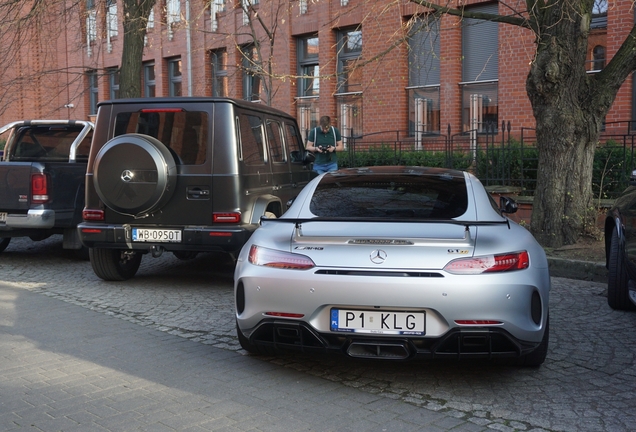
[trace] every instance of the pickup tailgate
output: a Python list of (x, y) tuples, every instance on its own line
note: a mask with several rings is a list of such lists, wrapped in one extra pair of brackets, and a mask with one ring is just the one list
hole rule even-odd
[(29, 208), (30, 198), (32, 163), (28, 162), (0, 162), (0, 212), (27, 210)]

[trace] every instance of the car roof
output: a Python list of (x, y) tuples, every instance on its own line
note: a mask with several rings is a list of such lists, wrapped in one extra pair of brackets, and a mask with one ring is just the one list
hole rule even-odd
[(258, 111), (286, 117), (293, 118), (290, 114), (278, 109), (262, 104), (247, 101), (239, 99), (220, 97), (163, 97), (141, 98), (132, 98), (108, 100), (99, 102), (97, 106), (110, 105), (120, 105), (145, 104), (150, 105), (173, 104), (178, 103), (182, 104), (219, 103), (230, 103), (241, 108), (253, 111)]

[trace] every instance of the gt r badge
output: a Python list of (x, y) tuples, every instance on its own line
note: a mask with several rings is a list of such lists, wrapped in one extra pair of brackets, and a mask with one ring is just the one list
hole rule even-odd
[(321, 247), (305, 246), (298, 246), (293, 249), (298, 250), (322, 250), (325, 248)]
[(470, 253), (469, 252), (469, 250), (463, 249), (449, 249), (447, 250), (448, 254), (458, 254), (462, 255)]
[(377, 249), (379, 250), (374, 250), (370, 255), (370, 257), (371, 261), (375, 264), (380, 264), (384, 263), (387, 258), (387, 254), (385, 251), (381, 250)]

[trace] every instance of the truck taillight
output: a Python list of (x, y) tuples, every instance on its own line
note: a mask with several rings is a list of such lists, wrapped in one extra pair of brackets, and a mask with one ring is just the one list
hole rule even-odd
[(213, 222), (216, 223), (239, 223), (241, 220), (241, 214), (239, 213), (213, 213)]
[(40, 204), (45, 203), (49, 201), (48, 188), (48, 175), (41, 173), (34, 173), (31, 177), (31, 182), (32, 204)]
[(95, 209), (85, 209), (87, 208), (83, 209), (82, 214), (83, 220), (88, 221), (103, 221), (104, 219), (104, 212), (103, 210)]

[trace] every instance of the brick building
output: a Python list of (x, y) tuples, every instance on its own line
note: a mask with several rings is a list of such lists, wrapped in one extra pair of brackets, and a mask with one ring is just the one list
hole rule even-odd
[[(526, 75), (535, 50), (532, 33), (516, 26), (444, 16), (438, 21), (427, 19), (421, 7), (408, 1), (328, 0), (158, 0), (148, 21), (142, 80), (144, 96), (228, 96), (266, 103), (296, 115), (303, 130), (313, 127), (320, 115), (331, 115), (346, 137), (397, 130), (404, 136), (466, 133), (470, 129), (482, 130), (488, 123), (498, 128), (502, 121), (512, 123), (513, 132), (535, 125), (525, 87)], [(58, 10), (31, 32), (21, 50), (23, 54), (6, 69), (4, 82), (12, 82), (2, 93), (1, 123), (26, 118), (88, 118), (95, 114), (97, 101), (118, 97), (118, 73), (123, 45), (122, 5), (115, 0), (62, 0), (49, 6)], [(590, 42), (588, 71), (599, 70), (611, 58), (635, 23), (630, 0), (618, 0), (594, 16)], [(633, 118), (634, 97), (631, 78), (623, 85), (605, 122), (626, 122)], [(506, 7), (494, 2), (468, 1), (467, 9), (493, 13), (510, 13)], [(240, 5), (254, 2), (253, 11), (247, 15)], [(270, 71), (271, 79), (257, 70), (259, 64)], [(256, 11), (264, 27), (253, 17)], [(265, 37), (265, 28), (274, 36)], [(271, 52), (269, 40), (275, 41)]]

